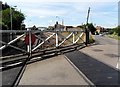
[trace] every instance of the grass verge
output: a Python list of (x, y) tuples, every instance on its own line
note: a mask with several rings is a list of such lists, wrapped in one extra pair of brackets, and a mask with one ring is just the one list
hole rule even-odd
[(108, 37), (118, 40), (120, 40), (120, 36), (114, 35), (111, 34), (111, 36), (109, 33)]

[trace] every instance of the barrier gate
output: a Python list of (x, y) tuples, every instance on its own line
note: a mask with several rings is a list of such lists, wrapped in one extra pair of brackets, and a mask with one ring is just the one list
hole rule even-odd
[[(33, 56), (35, 57), (35, 55), (32, 54), (35, 53), (40, 53), (41, 50), (43, 50), (43, 55), (45, 52), (45, 50), (49, 50), (50, 53), (51, 49), (67, 48), (67, 46), (69, 46), (79, 44), (87, 45), (89, 43), (85, 43), (89, 41), (86, 40), (86, 31), (82, 30), (66, 30), (68, 31), (60, 30), (42, 30), (44, 31), (38, 30), (34, 30), (28, 29), (26, 30), (0, 30), (0, 34), (2, 35), (3, 34), (11, 35), (15, 36), (14, 39), (12, 37), (10, 41), (6, 42), (4, 40), (0, 40), (0, 42), (2, 45), (0, 47), (0, 51), (3, 51), (7, 49), (10, 51), (11, 49), (16, 51), (12, 52), (13, 53), (14, 53), (12, 57), (8, 56), (8, 57), (0, 55), (0, 61), (2, 61), (2, 63), (0, 69), (0, 70), (4, 71), (4, 70), (12, 68), (10, 67), (21, 66), (21, 68), (17, 76), (11, 86), (17, 86), (23, 73), (24, 72), (27, 65), (29, 61), (30, 60), (31, 60)], [(13, 52), (20, 52), (16, 54), (16, 56), (14, 55), (15, 53)], [(21, 56), (25, 57), (23, 58), (19, 57), (17, 56)], [(55, 52), (56, 52), (56, 50), (52, 51)], [(24, 55), (26, 55), (26, 56), (22, 56)]]
[[(1, 44), (4, 44), (0, 47), (0, 51), (1, 51), (7, 48), (7, 47), (11, 47), (11, 48), (15, 49), (24, 53), (30, 54), (31, 56), (31, 53), (36, 51), (37, 50), (45, 49), (53, 47), (51, 48), (57, 48), (63, 46), (61, 47), (68, 45), (79, 43), (85, 43), (85, 32), (81, 30), (82, 31), (63, 31), (47, 30), (43, 31), (39, 30), (33, 30), (29, 29), (27, 30), (0, 30), (0, 33), (11, 33), (16, 35), (17, 37), (12, 40), (11, 41), (7, 43), (1, 40), (0, 41)], [(25, 49), (23, 49), (19, 47), (20, 42), (22, 44), (24, 44), (28, 47)], [(25, 37), (27, 36), (27, 38), (25, 41)], [(14, 43), (17, 43), (17, 45), (14, 45)], [(27, 44), (24, 43), (28, 42), (27, 43)], [(34, 42), (33, 40), (34, 38)], [(22, 35), (19, 35), (20, 34)]]

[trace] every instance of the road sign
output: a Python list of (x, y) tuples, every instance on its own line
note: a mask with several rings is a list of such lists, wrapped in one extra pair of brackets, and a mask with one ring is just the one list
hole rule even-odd
[[(31, 34), (31, 44), (33, 45), (35, 42), (36, 41), (35, 34)], [(26, 45), (29, 45), (29, 39), (30, 35), (28, 33), (25, 37), (25, 41)]]

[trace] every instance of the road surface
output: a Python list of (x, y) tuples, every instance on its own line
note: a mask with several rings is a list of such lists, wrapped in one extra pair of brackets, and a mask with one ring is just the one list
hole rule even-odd
[(113, 39), (106, 36), (101, 36), (97, 35), (93, 38), (95, 38), (95, 44), (92, 46), (90, 46), (80, 50), (82, 52), (94, 58), (107, 64), (113, 67), (116, 67), (118, 60), (118, 55), (119, 55), (118, 51), (119, 53), (118, 48), (118, 40)]
[(117, 85), (119, 84), (120, 86), (120, 81), (118, 84), (119, 79), (118, 78), (120, 74), (120, 72), (119, 72), (115, 69), (105, 64), (104, 63), (97, 60), (88, 55), (85, 54), (79, 51), (73, 51), (75, 52), (67, 53), (66, 55), (67, 57), (77, 68), (78, 69), (87, 77), (85, 78), (88, 78), (91, 82), (92, 83), (98, 87), (100, 86), (98, 85)]
[(108, 37), (109, 36), (105, 36), (95, 35), (94, 37), (96, 41), (96, 43), (98, 43), (100, 45), (105, 45), (109, 44), (112, 45), (117, 45), (118, 47), (118, 40), (113, 39)]
[(120, 86), (120, 71), (119, 73), (118, 68), (120, 68), (120, 67), (116, 68), (116, 66), (118, 63), (118, 41), (107, 37), (108, 36), (95, 36), (95, 42), (96, 40), (95, 44), (84, 48), (78, 51), (70, 52), (72, 53), (67, 53), (66, 55), (69, 61), (73, 63), (71, 64), (74, 64), (75, 68), (76, 66), (78, 71), (79, 69), (92, 83), (98, 87), (100, 86), (105, 87), (103, 86), (107, 87), (105, 85), (112, 87), (118, 87), (119, 84)]

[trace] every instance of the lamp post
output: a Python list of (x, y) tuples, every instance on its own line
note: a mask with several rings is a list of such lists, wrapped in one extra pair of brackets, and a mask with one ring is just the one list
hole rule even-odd
[(58, 15), (57, 17), (56, 15), (56, 21), (60, 20), (59, 19)]
[(56, 21), (60, 21), (60, 17), (58, 16), (56, 16)]
[(56, 16), (57, 21), (60, 21), (62, 26), (63, 24), (64, 26), (64, 19), (61, 18), (63, 17)]
[[(12, 6), (10, 6), (10, 17), (11, 29), (12, 31), (13, 25), (12, 27), (13, 22), (12, 24)], [(10, 40), (12, 40), (12, 33), (10, 33)], [(13, 6), (13, 7), (17, 7), (18, 6)]]

